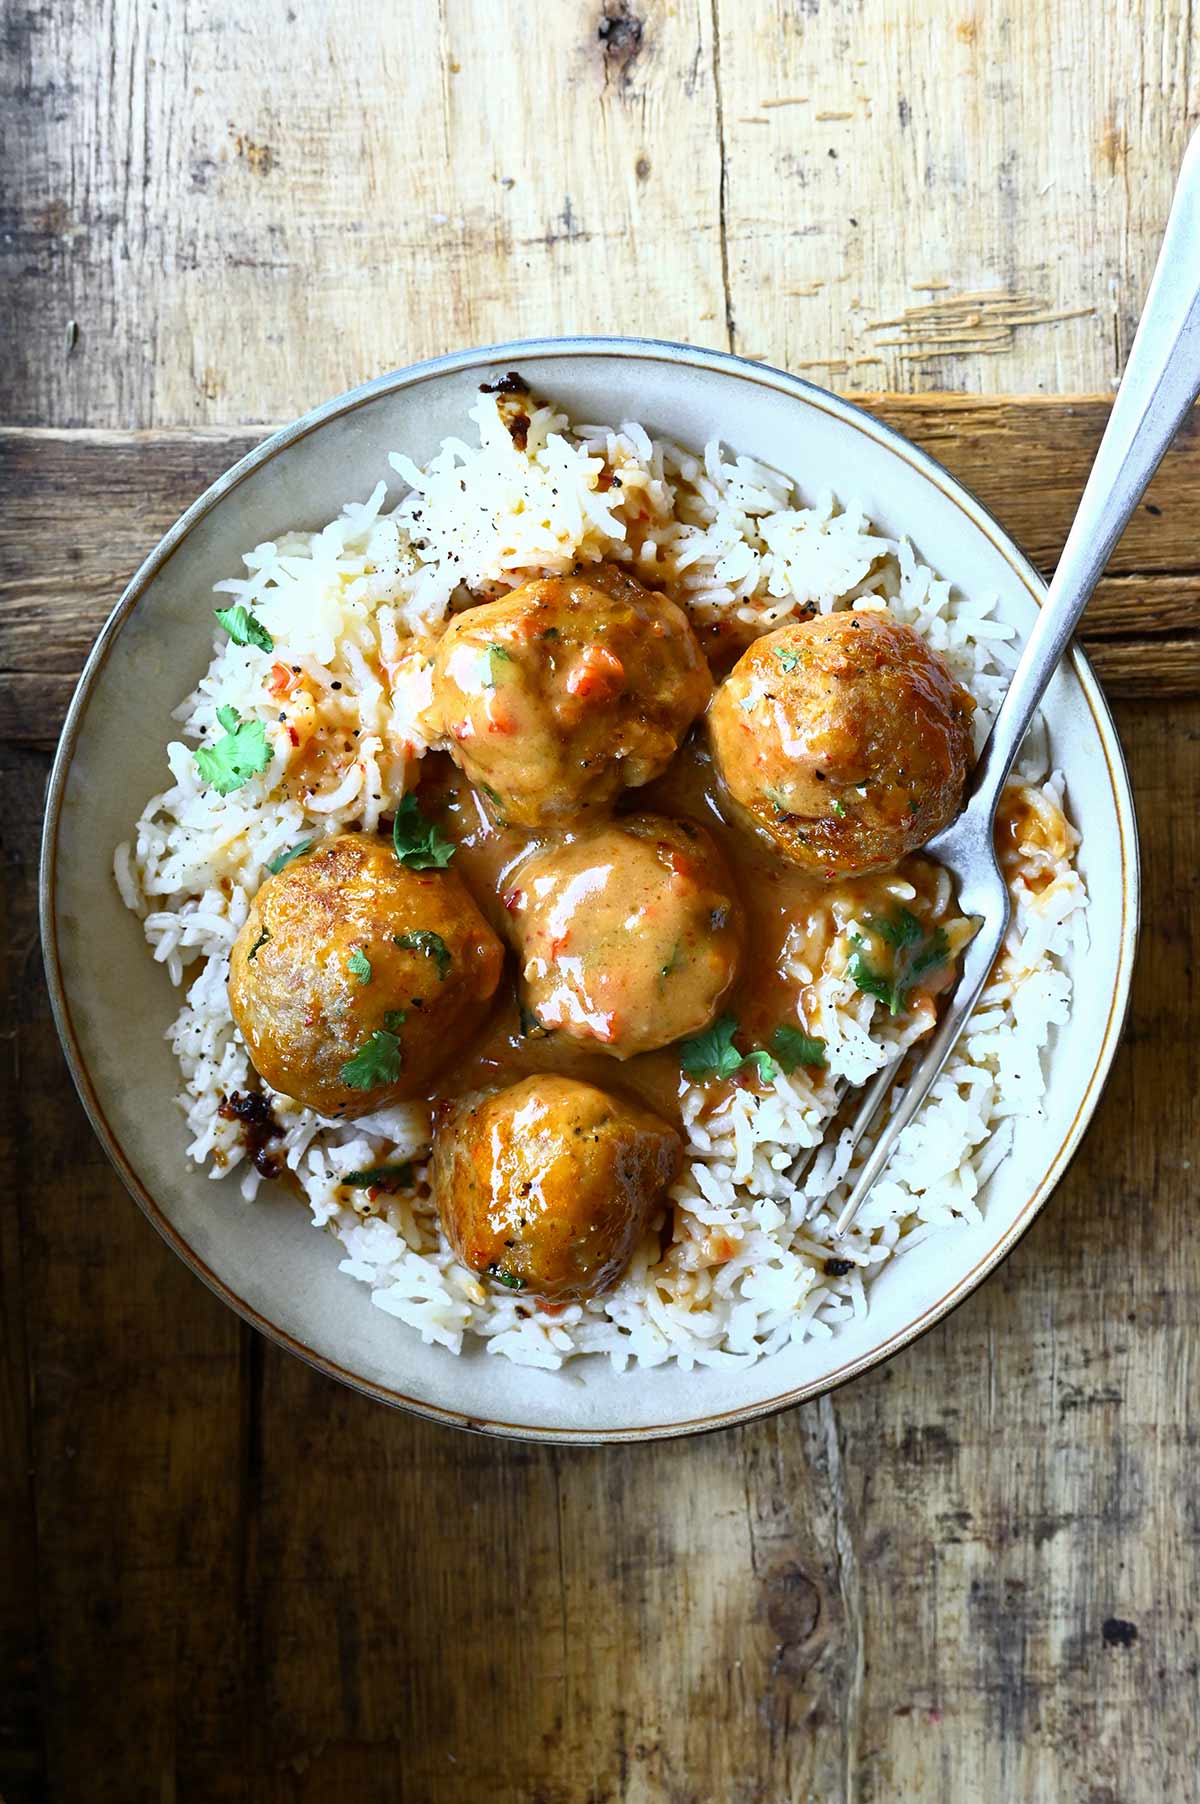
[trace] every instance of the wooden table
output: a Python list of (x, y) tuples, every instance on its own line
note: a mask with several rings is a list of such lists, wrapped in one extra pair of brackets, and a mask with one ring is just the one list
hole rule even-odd
[(1190, 5), (1093, 8), (1078, 0), (876, 0), (588, 0), (443, 0), (437, 11), (345, 4), (173, 7), (140, 0), (9, 6), (3, 115), (16, 194), (0, 235), (5, 506), (0, 511), (0, 723), (6, 1054), (0, 1125), (8, 1178), (0, 1228), (0, 1793), (6, 1801), (412, 1800), (555, 1804), (948, 1799), (1124, 1804), (1194, 1797), (1198, 1731), (1196, 1340), (1200, 683), (1200, 433), (1186, 432), (1116, 557), (1085, 632), (1116, 708), (1140, 806), (1146, 920), (1129, 1034), (1096, 1122), (1057, 1197), (1000, 1274), (916, 1348), (837, 1396), (746, 1430), (642, 1449), (557, 1451), (480, 1441), (386, 1412), (315, 1374), (248, 1332), (175, 1261), (127, 1199), (82, 1120), (51, 1030), (35, 933), (35, 849), (48, 755), (86, 646), (132, 568), (179, 509), (269, 424), (385, 367), (466, 342), (601, 327), (731, 346), (862, 394), (982, 492), (1044, 568), (1052, 565), (1124, 356), (1200, 86)]

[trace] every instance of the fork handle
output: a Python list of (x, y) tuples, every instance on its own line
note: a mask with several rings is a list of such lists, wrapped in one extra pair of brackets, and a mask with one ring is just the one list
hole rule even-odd
[(1032, 718), (1112, 552), (1155, 471), (1200, 390), (1200, 132), (1195, 133), (1185, 155), (1154, 276), (1116, 399), (1072, 526), (1045, 599), (975, 769), (968, 808), (990, 818)]

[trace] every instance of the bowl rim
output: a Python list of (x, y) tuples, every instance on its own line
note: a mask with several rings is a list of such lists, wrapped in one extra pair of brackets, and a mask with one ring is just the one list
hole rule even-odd
[(1117, 972), (1109, 1013), (1082, 1099), (1056, 1151), (1010, 1227), (947, 1292), (889, 1338), (825, 1375), (751, 1404), (661, 1424), (610, 1428), (551, 1428), (478, 1416), (417, 1398), (353, 1372), (275, 1323), (239, 1295), (195, 1252), (146, 1188), (107, 1119), (75, 1034), (63, 973), (55, 906), (59, 827), (67, 781), (93, 689), (120, 632), (148, 587), (195, 525), (245, 478), (330, 421), (378, 398), (447, 374), (536, 358), (608, 357), (679, 365), (729, 375), (783, 393), (839, 420), (899, 456), (958, 507), (1001, 555), (1039, 608), (1047, 589), (1041, 576), (982, 502), (931, 455), (856, 404), (783, 370), (722, 351), (644, 337), (579, 336), (508, 341), (466, 349), (385, 373), (317, 406), (271, 434), (223, 473), (187, 508), (134, 573), (95, 640), (71, 698), (49, 776), (39, 864), (39, 915), (44, 962), (53, 1018), (73, 1082), (96, 1135), (130, 1194), (168, 1244), (201, 1280), (248, 1324), (314, 1367), (378, 1401), (445, 1425), (517, 1440), (564, 1445), (620, 1444), (681, 1437), (757, 1420), (834, 1391), (903, 1351), (965, 1301), (1011, 1252), (1046, 1204), (1079, 1146), (1107, 1082), (1127, 1017), (1140, 920), (1140, 858), (1136, 815), (1126, 762), (1106, 698), (1082, 649), (1073, 641), (1067, 653), (1101, 741), (1113, 794), (1121, 853), (1121, 909)]

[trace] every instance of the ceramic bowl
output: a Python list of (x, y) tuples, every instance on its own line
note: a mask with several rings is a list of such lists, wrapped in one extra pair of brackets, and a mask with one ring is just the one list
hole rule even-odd
[(983, 1223), (929, 1240), (880, 1274), (867, 1316), (827, 1340), (809, 1341), (740, 1371), (655, 1369), (619, 1375), (597, 1357), (553, 1374), (521, 1368), (472, 1347), (456, 1359), (370, 1304), (368, 1289), (340, 1275), (331, 1243), (288, 1196), (265, 1193), (248, 1207), (232, 1179), (214, 1182), (186, 1162), (174, 1064), (163, 1037), (178, 997), (148, 954), (138, 921), (122, 907), (110, 873), (112, 854), (158, 782), (173, 708), (207, 666), (211, 651), (213, 581), (238, 570), (241, 551), (292, 526), (318, 527), (389, 472), (387, 452), (398, 447), (422, 461), (463, 424), (479, 384), (515, 367), (577, 419), (640, 419), (650, 430), (699, 447), (712, 435), (793, 475), (804, 493), (823, 485), (859, 500), (882, 529), (910, 537), (924, 561), (973, 592), (996, 592), (1001, 615), (1025, 634), (1045, 593), (1038, 575), (978, 502), (928, 456), (852, 405), (789, 375), (716, 352), (644, 341), (578, 339), (505, 345), (457, 354), (380, 378), (311, 412), (242, 459), (189, 509), (138, 571), (98, 639), (75, 693), (52, 774), (43, 846), (43, 934), (52, 1001), (72, 1074), (98, 1134), (134, 1197), (174, 1249), (234, 1309), (285, 1347), (379, 1399), (452, 1424), (521, 1437), (568, 1441), (636, 1439), (687, 1433), (745, 1420), (817, 1395), (886, 1359), (947, 1313), (993, 1270), (1045, 1204), (1091, 1117), (1113, 1058), (1126, 1008), (1139, 912), (1136, 828), (1126, 772), (1109, 711), (1084, 657), (1074, 649), (1055, 679), (1046, 704), (1054, 762), (1066, 771), (1070, 809), (1083, 835), (1078, 861), (1090, 891), (1087, 981), (1076, 984), (1072, 1016), (1051, 1045), (1045, 1120), (1027, 1126), (988, 1186)]

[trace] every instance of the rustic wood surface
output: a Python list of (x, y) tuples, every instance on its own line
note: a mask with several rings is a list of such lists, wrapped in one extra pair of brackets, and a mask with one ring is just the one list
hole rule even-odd
[(1053, 564), (1131, 332), (1200, 84), (1189, 0), (1100, 8), (1079, 0), (878, 0), (569, 0), (541, 7), (459, 0), (424, 9), (317, 0), (315, 5), (6, 0), (0, 124), (8, 188), (0, 231), (0, 806), (4, 1040), (0, 1125), (7, 1198), (0, 1225), (0, 1787), (4, 1803), (319, 1804), (394, 1798), (425, 1804), (775, 1804), (803, 1800), (1147, 1804), (1196, 1796), (1200, 1711), (1194, 1383), (1200, 887), (1200, 434), (1188, 428), (1116, 556), (1085, 626), (1129, 755), (1144, 841), (1145, 921), (1129, 1034), (1096, 1121), (1051, 1207), (984, 1290), (904, 1356), (835, 1397), (745, 1430), (646, 1448), (554, 1451), (480, 1441), (386, 1412), (290, 1360), (243, 1327), (160, 1244), (110, 1172), (72, 1093), (48, 1016), (35, 928), (35, 851), (49, 748), (95, 627), (165, 523), (269, 424), (383, 368), (466, 342), (598, 327), (735, 347), (861, 395), (965, 477), (1045, 569)]

